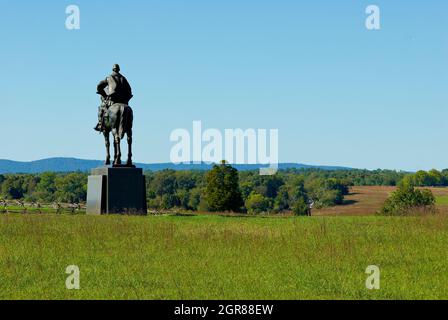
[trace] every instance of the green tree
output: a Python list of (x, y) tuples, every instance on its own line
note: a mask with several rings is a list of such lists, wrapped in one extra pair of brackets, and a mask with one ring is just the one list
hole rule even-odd
[(448, 184), (448, 169), (444, 169), (441, 171), (442, 179), (442, 184), (443, 186), (447, 186)]
[(240, 188), (243, 200), (246, 200), (249, 196), (254, 190), (254, 184), (250, 181), (245, 181), (240, 183)]
[(302, 198), (297, 199), (292, 206), (292, 211), (295, 215), (300, 216), (308, 215), (308, 213), (309, 209), (306, 201), (305, 198), (301, 197)]
[(38, 184), (40, 179), (38, 175), (28, 174), (23, 176), (24, 180), (23, 185), (25, 192), (24, 196), (23, 196), (26, 200), (33, 201), (37, 200), (35, 195), (37, 187)]
[(26, 192), (24, 177), (23, 175), (7, 175), (5, 180), (3, 182), (1, 188), (2, 186), (1, 192), (3, 196), (7, 199), (22, 199), (24, 196)]
[(415, 175), (413, 174), (409, 174), (405, 176), (404, 176), (399, 185), (416, 186)]
[(264, 212), (268, 212), (270, 208), (270, 203), (268, 198), (263, 196), (263, 195), (255, 193), (251, 193), (247, 199), (245, 203), (245, 206), (249, 214), (259, 214)]
[[(305, 181), (303, 176), (292, 176), (288, 179), (286, 184), (288, 192), (288, 206), (294, 214), (299, 216), (308, 214), (308, 207), (307, 202), (309, 197), (308, 192), (305, 187)], [(281, 188), (279, 191), (279, 195), (284, 193)]]
[(191, 171), (177, 171), (175, 174), (175, 178), (176, 182), (175, 185), (176, 189), (181, 189), (188, 190), (193, 189), (196, 185), (199, 178), (195, 172)]
[(179, 199), (175, 196), (177, 195), (167, 193), (161, 196), (160, 208), (163, 209), (170, 209), (179, 205)]
[(439, 186), (443, 185), (443, 178), (442, 173), (435, 169), (433, 169), (428, 172), (431, 184), (431, 186)]
[(175, 194), (176, 186), (176, 172), (173, 170), (164, 170), (157, 172), (151, 182), (151, 186), (150, 186), (154, 191), (156, 195), (162, 196), (168, 194), (173, 195)]
[(342, 204), (344, 199), (344, 195), (348, 194), (348, 186), (338, 179), (332, 178), (308, 178), (306, 182), (305, 187), (307, 191), (309, 197), (314, 200), (316, 208), (326, 207), (335, 205)]
[(279, 175), (273, 175), (269, 176), (260, 176), (262, 179), (263, 183), (266, 187), (266, 191), (264, 195), (269, 198), (275, 198), (277, 195), (279, 189), (284, 183), (282, 179)]
[(212, 169), (206, 174), (206, 188), (205, 190), (208, 206), (211, 211), (233, 211), (235, 212), (240, 211), (243, 204), (241, 193), (239, 187), (239, 178), (237, 170), (223, 161), (220, 165), (214, 165)]
[(347, 182), (340, 179), (334, 178), (330, 178), (325, 181), (325, 188), (329, 190), (335, 190), (339, 192), (342, 196), (350, 194), (349, 193), (349, 186)]
[(190, 198), (190, 192), (184, 189), (178, 189), (176, 192), (176, 196), (179, 206), (185, 209), (189, 210), (190, 208), (189, 204)]
[(430, 175), (425, 171), (421, 170), (416, 172), (414, 176), (414, 182), (416, 185), (417, 186), (430, 186), (432, 183)]
[(56, 173), (52, 172), (45, 172), (40, 175), (40, 180), (36, 188), (36, 198), (41, 201), (48, 202), (54, 201), (55, 199), (56, 186), (55, 181), (57, 176)]
[(198, 210), (202, 195), (202, 190), (199, 188), (194, 188), (190, 191), (190, 195), (188, 203), (188, 207), (195, 211)]
[(278, 212), (284, 211), (289, 209), (290, 198), (289, 197), (288, 188), (285, 184), (279, 188), (274, 204), (274, 210)]
[(58, 176), (55, 180), (56, 191), (55, 194), (56, 199), (62, 202), (76, 203), (85, 201), (87, 193), (87, 177), (85, 174), (77, 172)]

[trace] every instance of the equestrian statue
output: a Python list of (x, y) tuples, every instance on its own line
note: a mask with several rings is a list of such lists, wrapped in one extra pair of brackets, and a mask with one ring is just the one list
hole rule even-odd
[(121, 152), (120, 143), (126, 133), (128, 146), (128, 158), (125, 166), (132, 167), (132, 136), (133, 112), (129, 104), (130, 99), (133, 97), (131, 88), (126, 78), (120, 72), (120, 65), (114, 64), (112, 70), (112, 74), (100, 82), (97, 86), (97, 94), (101, 95), (101, 104), (98, 110), (98, 124), (93, 129), (104, 134), (106, 150), (106, 156), (105, 165), (111, 165), (110, 152), (110, 141), (109, 136), (111, 132), (114, 140), (114, 155), (113, 166), (122, 166), (121, 159)]

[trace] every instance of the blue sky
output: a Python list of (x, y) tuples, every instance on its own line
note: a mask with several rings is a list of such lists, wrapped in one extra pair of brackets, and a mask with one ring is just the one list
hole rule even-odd
[[(97, 82), (109, 74), (112, 64), (119, 63), (133, 88), (134, 98), (131, 102), (135, 115), (134, 160), (141, 162), (168, 162), (173, 142), (168, 141), (171, 131), (177, 128), (192, 130), (192, 121), (201, 120), (204, 128), (279, 128), (279, 161), (348, 166), (373, 169), (380, 168), (412, 170), (448, 167), (448, 18), (448, 2), (444, 0), (421, 1), (289, 0), (238, 0), (216, 1), (205, 0), (113, 1), (2, 1), (0, 28), (2, 73), (0, 84), (2, 100), (0, 125), (3, 135), (0, 158), (26, 161), (55, 156), (101, 159), (104, 154), (102, 137), (93, 131), (99, 99), (95, 93)], [(371, 32), (365, 28), (365, 8), (372, 3), (381, 8), (381, 30)], [(81, 13), (81, 30), (65, 29), (65, 8), (71, 4), (79, 5)]]

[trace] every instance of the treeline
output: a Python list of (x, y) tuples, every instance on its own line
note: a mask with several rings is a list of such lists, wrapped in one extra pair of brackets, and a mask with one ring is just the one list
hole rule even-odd
[(65, 174), (61, 173), (46, 172), (41, 174), (16, 174), (0, 175), (0, 197), (11, 200), (18, 199), (29, 201), (37, 201), (45, 203), (51, 203), (55, 201), (69, 203), (78, 203), (86, 201), (87, 189), (87, 174), (79, 172)]
[(405, 182), (411, 185), (416, 186), (425, 187), (431, 186), (435, 187), (440, 186), (448, 186), (448, 169), (443, 169), (445, 170), (439, 171), (434, 169), (427, 172), (422, 170), (419, 171), (414, 174), (408, 175), (404, 178)]
[(346, 182), (351, 186), (398, 186), (405, 177), (415, 186), (434, 186), (448, 186), (448, 169), (444, 169), (440, 171), (433, 169), (429, 171), (420, 170), (415, 173), (411, 173), (402, 171), (386, 170), (362, 170), (358, 169), (330, 171), (319, 169), (286, 169), (284, 173), (294, 173), (302, 175), (309, 178), (317, 177), (322, 178), (335, 178)]
[[(307, 175), (281, 171), (277, 174), (272, 176), (260, 176), (258, 171), (249, 171), (239, 172), (228, 164), (216, 165), (211, 171), (182, 171), (166, 170), (155, 172), (146, 172), (147, 194), (148, 207), (152, 209), (165, 210), (176, 208), (194, 211), (225, 211), (242, 212), (254, 214), (292, 211), (298, 214), (306, 214), (311, 203), (316, 207), (332, 206), (343, 202), (344, 197), (348, 192), (349, 184), (339, 179), (313, 175)], [(87, 174), (79, 172), (65, 174), (61, 173), (46, 172), (41, 174), (16, 174), (0, 175), (0, 198), (46, 203), (58, 202), (73, 203), (85, 202), (87, 193)]]
[(362, 170), (358, 169), (330, 171), (319, 169), (286, 169), (285, 173), (294, 173), (304, 175), (305, 177), (334, 178), (345, 181), (352, 186), (396, 186), (409, 173), (401, 171), (387, 170)]
[(227, 211), (244, 212), (255, 214), (267, 212), (272, 213), (291, 211), (299, 215), (307, 214), (310, 203), (314, 203), (314, 207), (321, 207), (330, 206), (343, 203), (344, 195), (349, 193), (349, 186), (341, 180), (334, 178), (306, 177), (301, 174), (281, 172), (271, 176), (262, 176), (256, 171), (246, 171), (238, 172), (228, 164), (215, 165), (209, 172), (193, 171), (182, 171), (166, 170), (147, 174), (148, 207), (155, 209), (169, 209), (177, 207), (194, 211)]
[[(274, 176), (260, 176), (258, 171), (239, 171), (226, 164), (221, 164), (208, 171), (182, 171), (166, 170), (154, 172), (146, 172), (148, 208), (166, 210), (176, 208), (194, 211), (235, 211), (255, 214), (267, 212), (272, 213), (291, 211), (299, 215), (306, 214), (311, 203), (317, 208), (342, 204), (350, 186), (372, 185), (395, 186), (405, 180), (414, 186), (448, 186), (448, 170), (419, 171), (415, 174), (386, 170), (347, 170), (331, 171), (315, 169), (295, 169), (281, 170)], [(86, 201), (87, 187), (87, 173), (76, 172), (72, 173), (58, 173), (48, 172), (40, 174), (14, 174), (0, 175), (0, 198), (50, 203), (54, 202), (79, 203)]]

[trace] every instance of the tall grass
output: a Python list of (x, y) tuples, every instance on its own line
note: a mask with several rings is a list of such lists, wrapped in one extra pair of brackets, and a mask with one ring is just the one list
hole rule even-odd
[[(220, 299), (419, 299), (448, 298), (447, 248), (448, 238), (448, 217), (441, 216), (397, 218), (391, 217), (361, 217), (313, 218), (301, 217), (279, 218), (200, 216), (184, 217), (178, 216), (140, 217), (121, 216), (19, 215), (0, 215), (0, 298), (5, 299)], [(78, 265), (81, 272), (81, 290), (66, 290), (65, 285), (65, 268), (69, 265)], [(378, 265), (381, 271), (381, 290), (367, 290), (365, 268), (370, 265)]]

